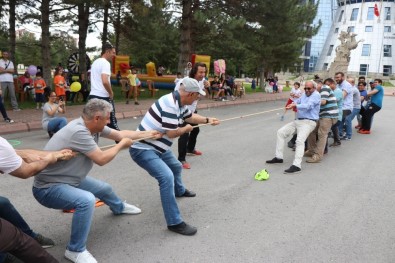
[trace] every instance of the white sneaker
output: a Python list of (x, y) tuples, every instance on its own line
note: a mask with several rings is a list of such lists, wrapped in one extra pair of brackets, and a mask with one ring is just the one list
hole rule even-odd
[(122, 212), (124, 214), (140, 214), (142, 210), (137, 207), (133, 205), (127, 203), (125, 202), (127, 201), (123, 202), (124, 206), (124, 208)]
[(70, 251), (67, 249), (66, 248), (65, 254), (65, 258), (75, 263), (97, 263), (97, 260), (90, 254), (88, 250), (86, 250), (82, 252), (76, 252)]

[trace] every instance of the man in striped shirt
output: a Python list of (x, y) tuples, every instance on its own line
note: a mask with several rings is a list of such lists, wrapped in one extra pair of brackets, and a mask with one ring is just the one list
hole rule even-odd
[(338, 120), (338, 111), (337, 100), (333, 92), (330, 87), (326, 85), (322, 85), (321, 79), (317, 85), (317, 90), (320, 94), (321, 98), (321, 103), (319, 116), (319, 120), (317, 125), (313, 132), (309, 135), (308, 140), (308, 151), (306, 151), (305, 156), (311, 157), (305, 161), (311, 163), (317, 163), (321, 161), (323, 157), (325, 148), (327, 141), (328, 134), (331, 128)]
[(192, 78), (184, 78), (179, 91), (175, 91), (162, 97), (152, 105), (144, 117), (138, 128), (139, 131), (150, 130), (155, 130), (164, 134), (163, 137), (157, 140), (148, 139), (135, 143), (130, 149), (130, 154), (133, 160), (159, 182), (162, 206), (167, 225), (169, 230), (184, 235), (194, 235), (198, 229), (185, 223), (182, 218), (176, 201), (176, 197), (193, 197), (197, 195), (193, 192), (184, 187), (181, 176), (182, 166), (170, 149), (174, 139), (185, 133), (192, 131), (193, 127), (189, 124), (183, 126), (184, 121), (195, 124), (210, 124), (215, 125), (219, 124), (219, 120), (215, 118), (204, 117), (191, 112), (186, 106), (191, 104), (198, 99), (200, 95), (205, 96), (205, 92), (199, 87), (198, 81)]

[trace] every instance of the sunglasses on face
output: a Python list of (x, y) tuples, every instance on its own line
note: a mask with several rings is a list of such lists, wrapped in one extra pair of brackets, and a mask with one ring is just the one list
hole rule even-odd
[(304, 88), (305, 91), (309, 91), (313, 88)]

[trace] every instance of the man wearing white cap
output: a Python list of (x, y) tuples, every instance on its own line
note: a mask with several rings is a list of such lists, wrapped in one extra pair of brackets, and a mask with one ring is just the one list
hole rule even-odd
[(139, 126), (137, 130), (141, 131), (150, 130), (155, 130), (164, 134), (162, 138), (155, 140), (149, 139), (137, 142), (130, 148), (130, 154), (133, 160), (153, 177), (157, 180), (159, 184), (162, 206), (167, 224), (169, 230), (184, 235), (193, 235), (197, 232), (196, 228), (185, 223), (182, 218), (176, 201), (176, 197), (193, 197), (197, 195), (193, 192), (188, 190), (184, 187), (181, 176), (182, 168), (181, 164), (174, 155), (170, 149), (174, 139), (185, 133), (189, 132), (194, 128), (189, 124), (182, 126), (184, 121), (195, 124), (210, 124), (215, 125), (219, 124), (219, 120), (215, 118), (201, 116), (190, 111), (187, 106), (191, 104), (198, 99), (200, 95), (204, 96), (205, 92), (199, 87), (198, 81), (192, 78), (184, 78), (179, 90), (163, 96), (150, 107)]

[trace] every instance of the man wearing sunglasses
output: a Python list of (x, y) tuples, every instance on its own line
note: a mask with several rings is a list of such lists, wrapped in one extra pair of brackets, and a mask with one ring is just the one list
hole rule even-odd
[(297, 119), (285, 125), (277, 131), (277, 139), (275, 156), (272, 160), (267, 160), (266, 163), (272, 164), (279, 163), (283, 163), (283, 155), (285, 139), (291, 135), (296, 131), (297, 135), (296, 144), (295, 157), (292, 165), (283, 172), (292, 174), (301, 172), (301, 164), (304, 153), (306, 139), (315, 128), (319, 117), (321, 98), (320, 94), (316, 90), (316, 84), (312, 81), (307, 81), (304, 88), (305, 92), (301, 97), (286, 107), (288, 109), (297, 108)]

